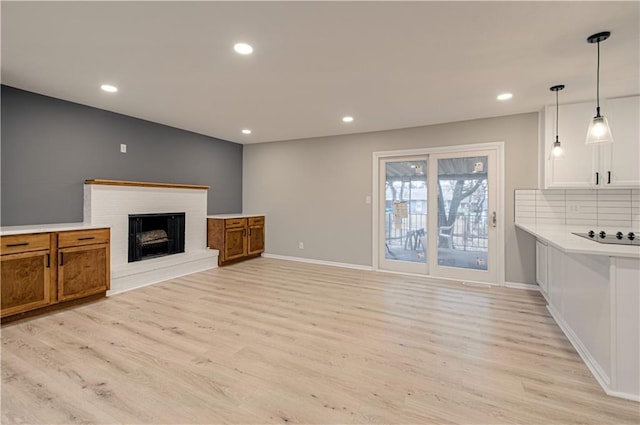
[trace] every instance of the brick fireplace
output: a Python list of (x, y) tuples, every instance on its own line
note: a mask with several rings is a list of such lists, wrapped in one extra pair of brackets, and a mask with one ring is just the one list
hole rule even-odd
[[(109, 295), (129, 290), (199, 271), (217, 267), (218, 251), (209, 249), (206, 245), (207, 186), (104, 180), (86, 180), (84, 188), (84, 221), (93, 225), (102, 225), (111, 227), (111, 268), (112, 280)], [(168, 213), (173, 214), (177, 211), (184, 215), (184, 247), (183, 251), (164, 256), (152, 256), (144, 261), (129, 261), (129, 251), (130, 215), (149, 216)], [(162, 231), (162, 225), (154, 225)]]

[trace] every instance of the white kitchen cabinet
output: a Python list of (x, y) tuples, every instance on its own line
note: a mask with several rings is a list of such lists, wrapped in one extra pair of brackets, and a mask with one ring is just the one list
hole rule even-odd
[(545, 173), (545, 180), (546, 188), (593, 188), (593, 172), (595, 157), (593, 148), (585, 145), (585, 140), (588, 123), (594, 114), (594, 102), (589, 102), (572, 104), (560, 105), (558, 129), (559, 139), (565, 151), (565, 158), (561, 160), (554, 160), (550, 159), (551, 148), (555, 139), (556, 111), (555, 105), (546, 107), (544, 147)]
[(536, 281), (545, 297), (549, 296), (548, 295), (548, 290), (547, 267), (547, 245), (544, 241), (536, 240)]
[(547, 300), (550, 306), (556, 310), (562, 312), (563, 310), (563, 292), (562, 290), (565, 277), (564, 273), (563, 252), (553, 246), (549, 245), (547, 247), (547, 271), (548, 293)]
[(588, 124), (595, 114), (595, 102), (591, 101), (572, 104), (560, 105), (559, 138), (565, 150), (565, 158), (561, 160), (554, 160), (550, 158), (551, 147), (555, 139), (556, 109), (555, 105), (545, 107), (544, 168), (545, 188), (640, 188), (640, 168), (637, 161), (640, 156), (640, 128), (639, 124), (640, 108), (640, 96), (625, 97), (608, 99), (601, 101), (602, 111), (609, 121), (614, 139), (614, 144), (586, 146), (585, 140)]
[(603, 173), (602, 184), (608, 187), (640, 187), (640, 166), (637, 162), (640, 158), (640, 95), (621, 98), (609, 99), (607, 103), (607, 116), (614, 139), (614, 144), (601, 146), (600, 169)]

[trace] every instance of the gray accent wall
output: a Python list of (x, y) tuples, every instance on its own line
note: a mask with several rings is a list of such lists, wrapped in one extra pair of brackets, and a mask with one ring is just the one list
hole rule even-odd
[[(476, 120), (389, 131), (249, 145), (244, 146), (244, 185), (243, 194), (245, 211), (266, 213), (266, 253), (365, 266), (372, 266), (372, 206), (365, 203), (365, 197), (372, 194), (372, 152), (504, 141), (505, 149), (505, 222), (506, 280), (510, 282), (535, 284), (535, 240), (529, 235), (516, 229), (514, 225), (514, 189), (537, 188), (538, 172), (538, 113), (529, 113), (502, 117)], [(304, 242), (304, 250), (297, 247), (300, 241)]]
[[(242, 145), (127, 116), (33, 93), (2, 85), (1, 98), (1, 222), (3, 226), (13, 225), (79, 222), (83, 220), (83, 182), (91, 178), (208, 185), (208, 214), (241, 212), (242, 208)], [(120, 144), (127, 144), (127, 153), (120, 153)]]

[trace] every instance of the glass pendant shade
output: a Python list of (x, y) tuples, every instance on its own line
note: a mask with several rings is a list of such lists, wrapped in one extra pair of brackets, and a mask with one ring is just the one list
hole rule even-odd
[(552, 160), (559, 160), (564, 159), (565, 155), (565, 151), (557, 137), (556, 136), (556, 140), (553, 145), (550, 156)]
[(589, 125), (585, 142), (586, 145), (595, 144), (600, 144), (613, 143), (613, 139), (610, 127), (609, 126), (607, 118), (598, 114), (592, 120)]

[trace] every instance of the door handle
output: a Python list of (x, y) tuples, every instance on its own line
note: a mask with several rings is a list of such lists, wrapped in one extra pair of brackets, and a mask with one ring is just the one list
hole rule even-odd
[(492, 227), (497, 227), (497, 213), (494, 211), (492, 214)]

